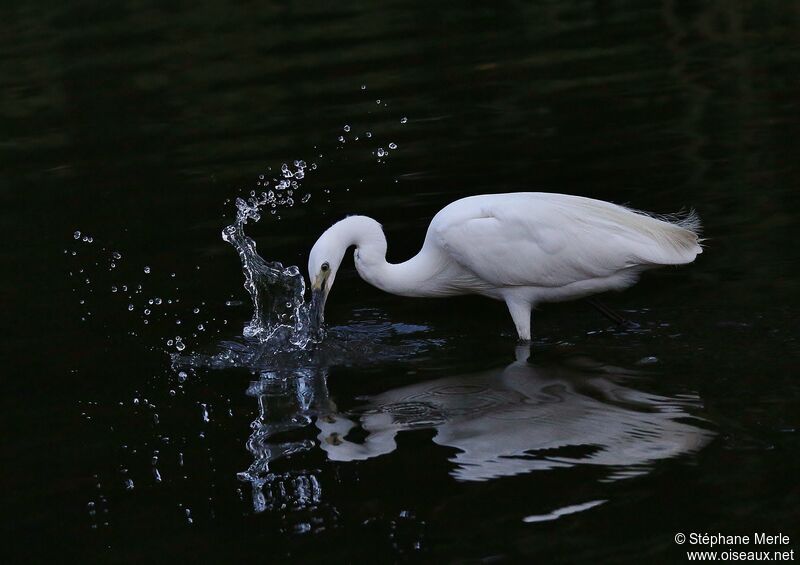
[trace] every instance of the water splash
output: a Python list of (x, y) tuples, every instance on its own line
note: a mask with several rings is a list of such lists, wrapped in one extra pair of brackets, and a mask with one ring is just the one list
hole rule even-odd
[[(248, 338), (254, 338), (262, 343), (268, 343), (274, 351), (304, 349), (321, 340), (323, 332), (310, 314), (310, 306), (304, 300), (305, 282), (297, 266), (284, 267), (280, 262), (268, 262), (257, 253), (255, 241), (244, 233), (244, 227), (249, 220), (259, 221), (262, 207), (269, 206), (273, 209), (279, 205), (291, 205), (291, 195), (271, 190), (258, 196), (253, 194), (249, 199), (236, 198), (237, 212), (235, 222), (223, 229), (222, 238), (236, 249), (241, 261), (245, 279), (244, 286), (250, 295), (253, 307), (252, 319), (243, 329), (243, 335)], [(284, 165), (284, 177), (302, 175), (305, 163), (296, 162), (296, 171), (291, 171)], [(283, 179), (275, 189), (286, 191), (286, 183)]]

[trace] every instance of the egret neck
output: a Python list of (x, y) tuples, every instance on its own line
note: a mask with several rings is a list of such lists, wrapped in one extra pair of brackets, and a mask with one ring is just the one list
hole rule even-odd
[(435, 279), (445, 265), (445, 261), (425, 245), (418, 254), (405, 262), (393, 264), (386, 261), (387, 241), (381, 226), (376, 220), (365, 216), (349, 216), (331, 227), (329, 231), (332, 238), (337, 239), (343, 250), (355, 245), (354, 259), (356, 268), (360, 276), (368, 283), (386, 292), (397, 295), (412, 297), (436, 296)]

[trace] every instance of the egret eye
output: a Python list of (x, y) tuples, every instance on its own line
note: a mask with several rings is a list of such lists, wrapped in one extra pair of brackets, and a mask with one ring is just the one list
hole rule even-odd
[(330, 263), (326, 262), (321, 265), (321, 271), (323, 272), (327, 272), (330, 268), (329, 264)]

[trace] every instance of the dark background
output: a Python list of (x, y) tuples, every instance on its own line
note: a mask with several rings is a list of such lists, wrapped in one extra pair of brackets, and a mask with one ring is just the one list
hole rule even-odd
[[(799, 391), (797, 334), (800, 104), (800, 5), (794, 1), (630, 2), (604, 1), (459, 3), (29, 2), (0, 6), (0, 196), (3, 383), (3, 469), (9, 550), (35, 561), (50, 558), (114, 562), (266, 559), (393, 560), (405, 559), (683, 560), (671, 539), (677, 531), (734, 533), (783, 530), (797, 547)], [(319, 449), (277, 462), (282, 473), (317, 474), (325, 484), (323, 503), (312, 509), (326, 529), (304, 534), (293, 529), (302, 518), (280, 510), (253, 514), (248, 489), (235, 477), (253, 459), (243, 447), (258, 406), (244, 391), (253, 377), (248, 370), (198, 370), (175, 397), (176, 377), (164, 345), (179, 318), (186, 328), (205, 321), (205, 331), (181, 330), (192, 352), (213, 352), (219, 339), (235, 339), (249, 315), (248, 305), (225, 306), (227, 300), (246, 300), (238, 258), (218, 235), (232, 217), (231, 199), (257, 188), (258, 177), (296, 159), (318, 164), (301, 183), (312, 199), (248, 227), (263, 256), (305, 268), (308, 249), (324, 228), (347, 213), (367, 213), (383, 223), (394, 262), (416, 252), (432, 214), (457, 197), (490, 192), (545, 190), (600, 198), (662, 213), (693, 207), (703, 220), (707, 246), (695, 265), (648, 274), (637, 288), (607, 299), (649, 328), (648, 333), (620, 333), (582, 304), (548, 305), (534, 316), (535, 358), (559, 360), (576, 352), (624, 368), (650, 355), (660, 360), (642, 389), (667, 395), (698, 394), (716, 439), (697, 455), (661, 462), (645, 476), (608, 484), (590, 467), (465, 484), (452, 479), (452, 450), (432, 444), (432, 430), (405, 432), (393, 454), (358, 464), (332, 464)], [(514, 329), (503, 305), (480, 299), (417, 301), (384, 295), (359, 280), (347, 259), (328, 305), (328, 321), (367, 334), (375, 318), (385, 322), (377, 338), (410, 353), (333, 364), (327, 382), (340, 410), (355, 407), (360, 397), (416, 381), (504, 366), (513, 359)], [(522, 523), (533, 507), (551, 509), (583, 491), (610, 501), (597, 509), (542, 525)], [(186, 479), (163, 463), (164, 482), (153, 482), (149, 458), (166, 435), (161, 458), (173, 461), (179, 437), (188, 450)], [(141, 310), (148, 296), (181, 299), (146, 326)], [(234, 415), (204, 428), (200, 404)], [(120, 284), (144, 288), (132, 301), (109, 289)], [(426, 328), (421, 337), (402, 337), (405, 326)], [(75, 229), (92, 236), (92, 243), (73, 240)], [(112, 250), (123, 254), (115, 269), (108, 270)], [(207, 444), (190, 440), (207, 430)], [(375, 152), (396, 143), (385, 159)]]

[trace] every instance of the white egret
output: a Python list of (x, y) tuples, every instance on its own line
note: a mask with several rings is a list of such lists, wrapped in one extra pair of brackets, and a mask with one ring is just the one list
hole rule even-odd
[(468, 294), (477, 294), (505, 302), (522, 341), (531, 339), (531, 311), (538, 303), (571, 300), (610, 290), (622, 290), (634, 284), (642, 271), (659, 266), (691, 263), (702, 250), (699, 244), (699, 220), (693, 212), (681, 217), (658, 217), (607, 202), (583, 197), (550, 193), (510, 193), (467, 197), (449, 204), (436, 214), (430, 223), (422, 248), (416, 256), (402, 263), (392, 264), (386, 261), (387, 242), (380, 224), (370, 217), (350, 216), (336, 223), (321, 235), (311, 250), (308, 265), (313, 297), (313, 308), (321, 324), (325, 304), (346, 250), (355, 245), (354, 259), (357, 271), (365, 281), (389, 293), (412, 297), (440, 297)]

